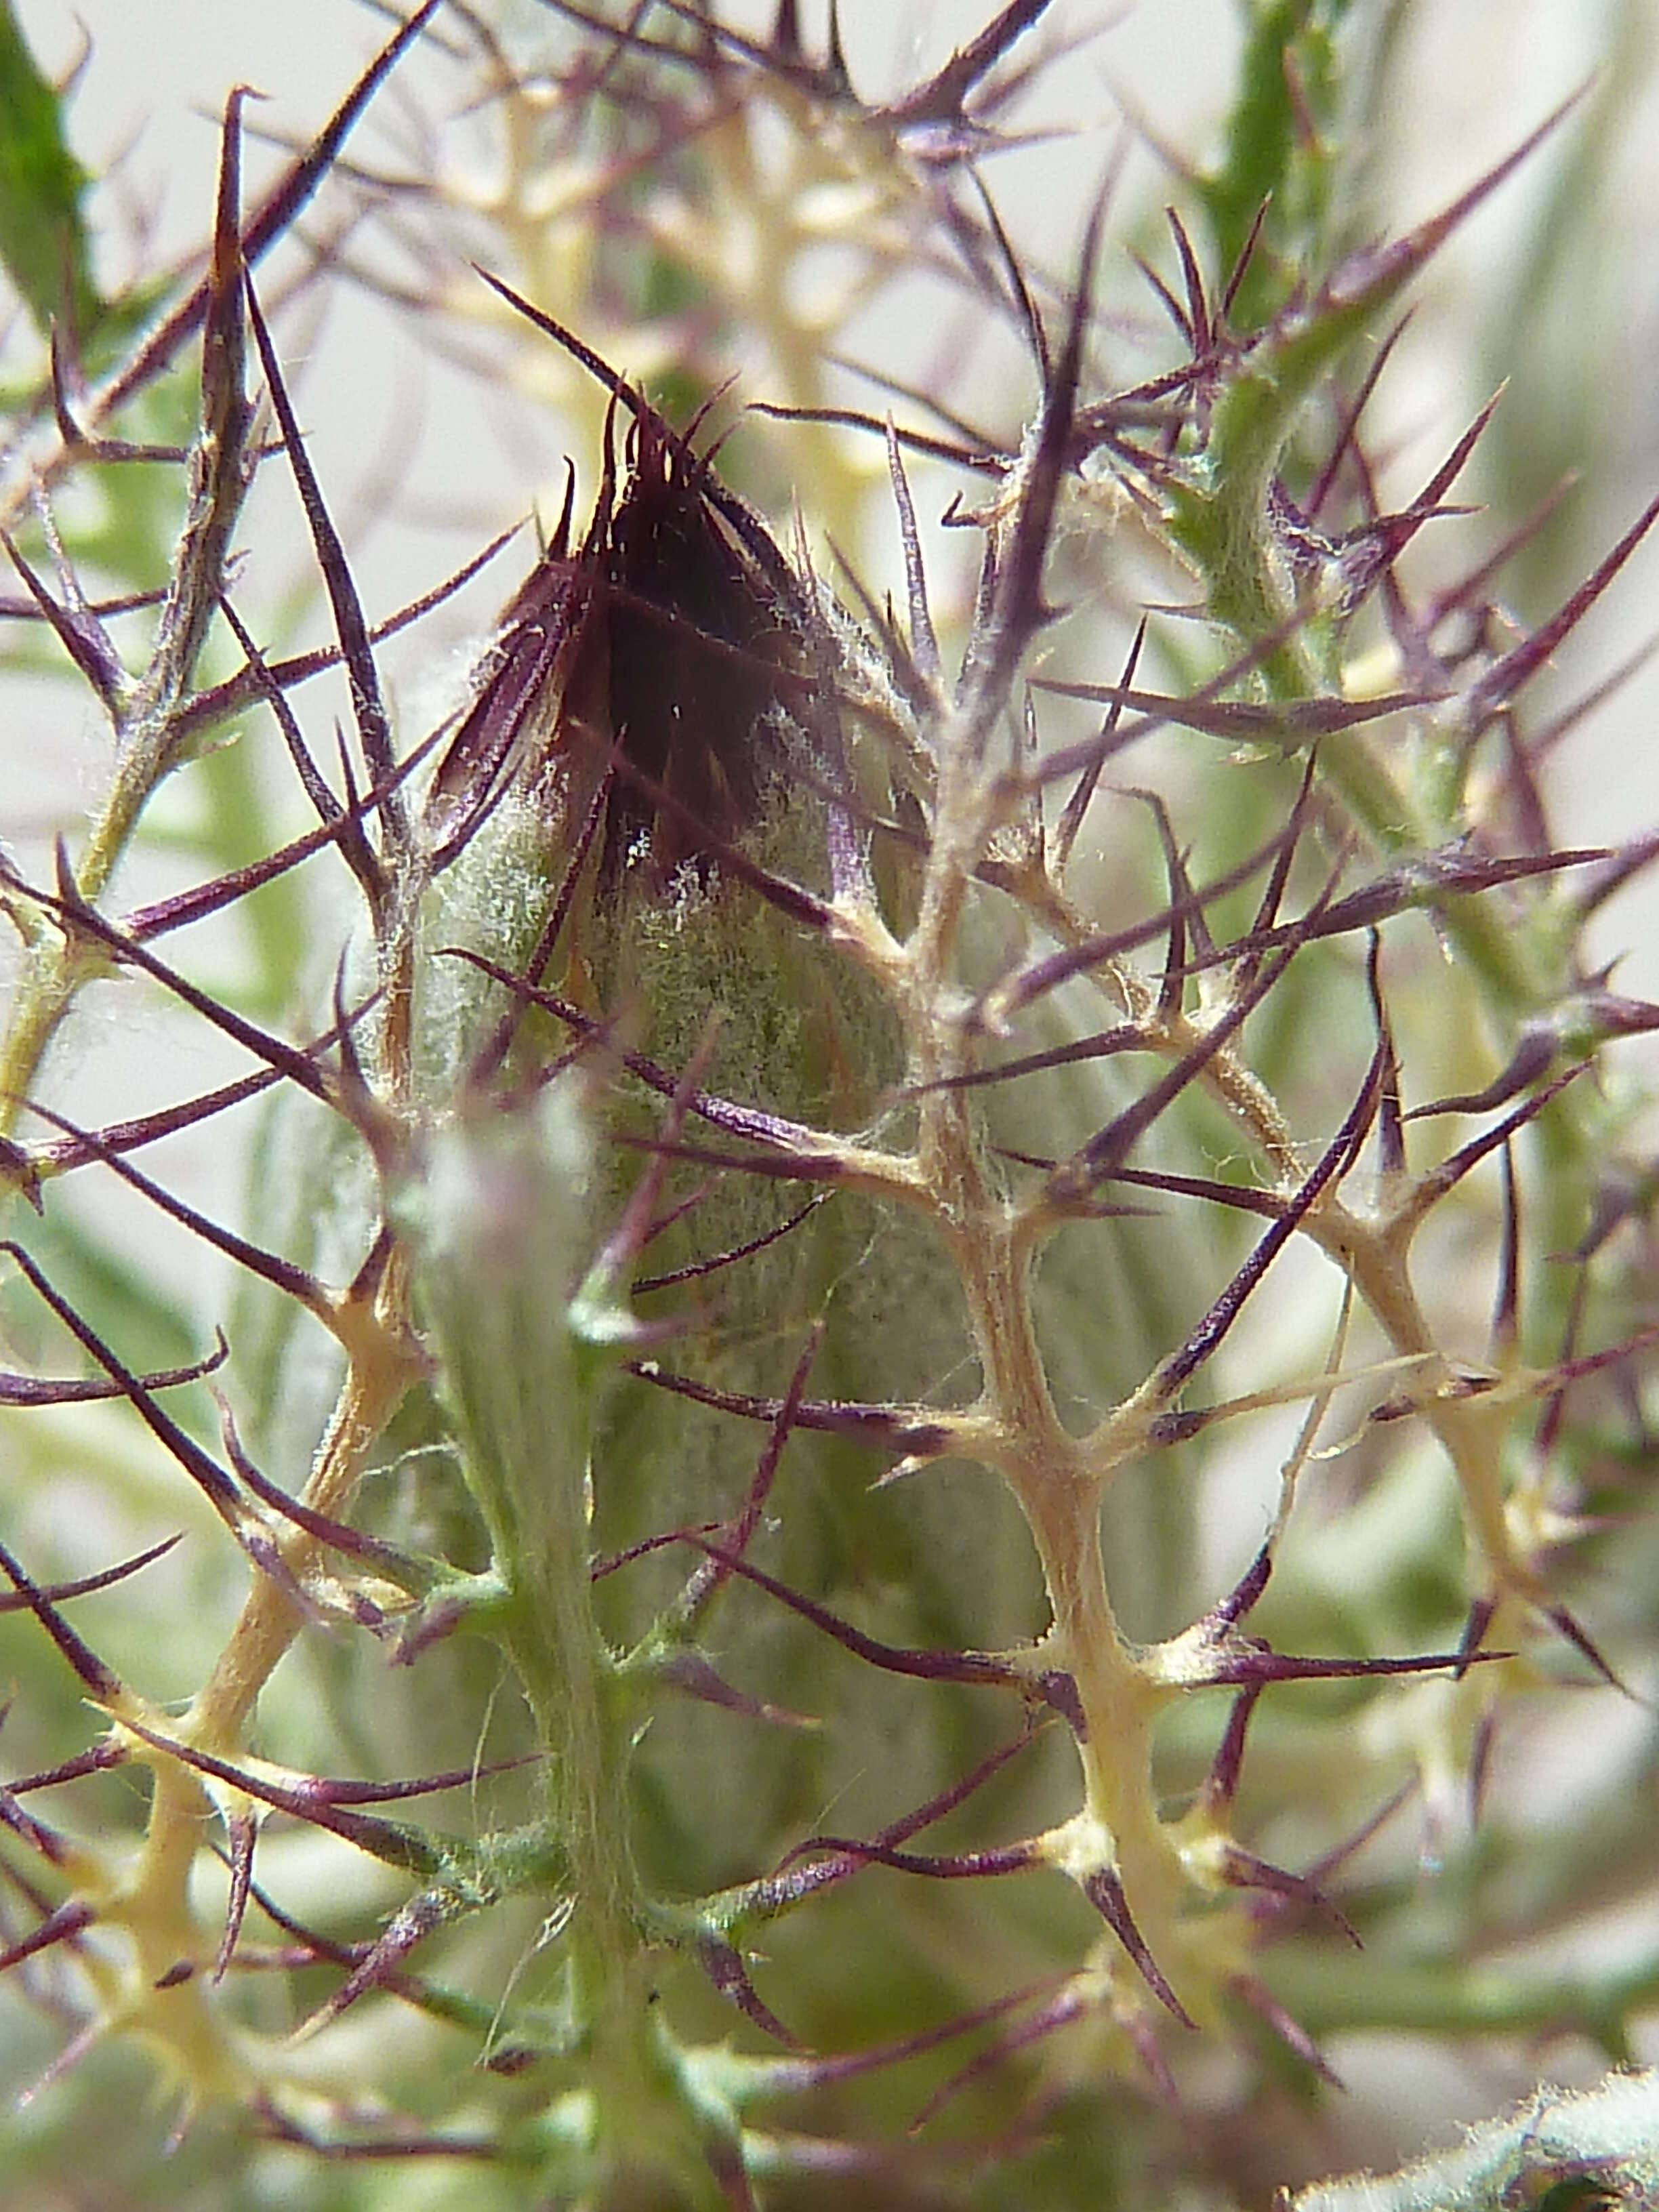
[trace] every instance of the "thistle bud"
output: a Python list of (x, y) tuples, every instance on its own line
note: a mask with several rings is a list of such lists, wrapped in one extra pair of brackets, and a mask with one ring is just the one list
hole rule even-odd
[(683, 871), (706, 879), (718, 851), (748, 835), (770, 803), (787, 761), (787, 691), (804, 680), (804, 611), (782, 557), (759, 523), (713, 482), (711, 464), (637, 398), (624, 442), (625, 480), (618, 492), (611, 452), (593, 516), (580, 548), (570, 550), (568, 501), (553, 541), (505, 613), (479, 693), (443, 757), (433, 785), (434, 815), (452, 848), (511, 785), (538, 794), (554, 846), (574, 840), (602, 779), (610, 774), (597, 854), (597, 886), (610, 897), (624, 889), (659, 899)]
[[(780, 1064), (774, 1026), (754, 1022), (767, 999), (766, 966), (782, 951), (780, 928), (763, 898), (739, 879), (743, 860), (822, 887), (831, 769), (815, 738), (814, 649), (828, 638), (810, 595), (759, 520), (714, 477), (713, 465), (640, 398), (624, 392), (631, 412), (617, 484), (613, 409), (599, 496), (580, 544), (572, 547), (569, 495), (553, 539), (504, 615), (472, 702), (435, 772), (427, 818), (434, 868), (444, 880), (444, 925), (502, 965), (520, 969), (557, 903), (562, 933), (540, 975), (598, 1020), (620, 1020), (663, 1065), (683, 1065), (716, 1007), (730, 1027), (720, 1063), (784, 1085), (778, 1108), (789, 1112), (855, 1071), (859, 1112), (896, 1073), (891, 1036), (835, 1046), (823, 1026), (808, 1045), (820, 1067), (802, 1086)], [(837, 961), (811, 997), (852, 1012)], [(744, 944), (757, 930), (766, 944), (755, 965)]]
[[(969, 1356), (956, 1274), (937, 1237), (900, 1209), (878, 1206), (837, 1170), (833, 1132), (865, 1131), (902, 1089), (902, 1052), (893, 1007), (848, 956), (831, 922), (832, 846), (848, 770), (839, 753), (842, 697), (868, 684), (843, 674), (849, 629), (690, 444), (631, 396), (620, 475), (607, 465), (590, 526), (573, 545), (569, 511), (505, 617), (476, 696), (436, 771), (427, 815), (442, 902), (427, 941), (483, 955), (494, 979), (456, 962), (428, 1008), (428, 1063), (452, 1085), (494, 1072), (492, 1041), (515, 1030), (518, 1075), (586, 1043), (606, 1097), (599, 1119), (614, 1147), (597, 1173), (612, 1219), (622, 1218), (645, 1152), (664, 1197), (624, 1240), (640, 1326), (672, 1340), (649, 1376), (616, 1383), (593, 1445), (595, 1550), (617, 1553), (677, 1525), (701, 1526), (738, 1510), (765, 1437), (709, 1402), (776, 1405), (811, 1330), (826, 1324), (811, 1390), (880, 1404), (927, 1401)], [(925, 1490), (872, 1491), (880, 1463), (833, 1434), (791, 1442), (769, 1567), (821, 1601), (872, 1607), (887, 1634), (970, 1643), (1028, 1633), (1040, 1610), (1030, 1555), (1008, 1498), (986, 1473), (930, 1472)], [(825, 1769), (829, 1730), (782, 1747), (724, 1719), (654, 1729), (643, 1756), (672, 1773), (676, 1881), (714, 1881), (781, 1847), (790, 1820), (846, 1782)], [(821, 1712), (820, 1653), (808, 1629), (761, 1623), (769, 1702)], [(671, 1550), (599, 1591), (602, 1618), (618, 1639), (639, 1634), (688, 1571)], [(914, 1739), (904, 1753), (911, 1771), (945, 1781), (960, 1752)], [(935, 1726), (878, 1680), (887, 1731)], [(719, 1163), (686, 1162), (672, 1187), (665, 1156), (705, 1152)], [(541, 992), (528, 1005), (498, 980), (510, 972)], [(863, 782), (884, 782), (884, 763), (857, 762)], [(691, 1122), (673, 1126), (675, 1091)], [(697, 1833), (719, 1844), (701, 1864)]]

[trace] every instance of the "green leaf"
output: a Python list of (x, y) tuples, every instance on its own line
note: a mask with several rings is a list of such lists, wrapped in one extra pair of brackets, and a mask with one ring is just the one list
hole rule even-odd
[(1255, 0), (1250, 10), (1234, 103), (1228, 118), (1222, 162), (1196, 186), (1212, 232), (1219, 279), (1231, 273), (1264, 203), (1268, 207), (1267, 256), (1258, 255), (1239, 289), (1230, 319), (1240, 331), (1258, 328), (1284, 305), (1307, 258), (1316, 251), (1335, 167), (1324, 136), (1334, 116), (1338, 78), (1335, 40), (1350, 0)]
[(9, 0), (0, 0), (0, 260), (43, 334), (55, 319), (67, 319), (79, 338), (90, 334), (104, 308), (93, 282), (81, 204), (88, 179), (66, 144), (59, 92), (40, 73)]

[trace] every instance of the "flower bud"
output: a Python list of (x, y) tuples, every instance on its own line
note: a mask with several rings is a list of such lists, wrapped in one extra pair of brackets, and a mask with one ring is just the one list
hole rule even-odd
[[(616, 1146), (598, 1165), (597, 1242), (665, 1132), (665, 1090), (684, 1081), (785, 1128), (865, 1129), (902, 1085), (902, 1046), (894, 1009), (828, 925), (831, 840), (846, 765), (836, 757), (847, 624), (826, 614), (762, 526), (652, 410), (635, 400), (620, 489), (607, 472), (586, 538), (571, 551), (568, 516), (507, 615), (477, 696), (436, 772), (427, 817), (443, 902), (427, 942), (468, 948), (544, 987), (571, 1018), (560, 1034), (539, 1009), (519, 1009), (518, 1073), (587, 1037), (614, 1077), (599, 1120)], [(696, 1196), (686, 1215), (645, 1238), (633, 1267), (638, 1318), (672, 1334), (661, 1364), (726, 1395), (779, 1400), (814, 1322), (829, 1323), (808, 1390), (875, 1405), (961, 1396), (969, 1348), (957, 1276), (941, 1241), (919, 1217), (823, 1179), (822, 1158), (790, 1161), (787, 1140), (752, 1147), (692, 1117), (672, 1147), (753, 1155), (767, 1171), (688, 1164), (655, 1212)], [(1034, 1560), (1012, 1500), (988, 1471), (944, 1467), (889, 1492), (872, 1488), (882, 1462), (838, 1436), (793, 1438), (756, 1559), (824, 1604), (846, 1603), (896, 1640), (980, 1644), (1029, 1635), (1042, 1619)], [(641, 1752), (678, 1822), (659, 1842), (678, 1886), (704, 1887), (764, 1863), (806, 1810), (848, 1783), (833, 1760), (869, 1738), (869, 1721), (786, 1739), (702, 1711), (657, 1721)], [(594, 1550), (604, 1554), (739, 1510), (767, 1431), (628, 1376), (613, 1386), (593, 1443)], [(941, 1713), (883, 1679), (824, 1684), (821, 1638), (747, 1595), (738, 1613), (770, 1703), (811, 1713), (867, 1697), (916, 1785), (942, 1785), (959, 1766), (963, 1744), (939, 1742)], [(454, 1093), (515, 999), (459, 961), (431, 961), (453, 972), (428, 1006), (428, 1060)], [(599, 1615), (619, 1646), (641, 1635), (696, 1563), (671, 1547), (599, 1585)], [(540, 943), (555, 906), (565, 910), (557, 946)]]

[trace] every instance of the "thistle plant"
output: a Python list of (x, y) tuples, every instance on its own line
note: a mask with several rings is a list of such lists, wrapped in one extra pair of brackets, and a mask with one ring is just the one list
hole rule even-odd
[[(1324, 0), (1249, 8), (1223, 149), (1157, 228), (1102, 175), (1071, 239), (1028, 249), (999, 208), (995, 170), (1072, 51), (1042, 0), (1015, 0), (896, 94), (862, 93), (837, 21), (740, 25), (696, 4), (476, 9), (427, 0), (261, 194), (244, 192), (245, 90), (224, 103), (217, 197), (199, 262), (109, 286), (56, 91), (3, 12), (0, 64), (24, 161), (0, 185), (0, 251), (18, 306), (7, 362), (10, 659), (108, 726), (105, 781), (85, 821), (0, 863), (15, 950), (1, 1061), (9, 1425), (3, 1903), (15, 2201), (511, 2206), (1257, 2204), (1340, 2163), (1346, 2039), (1574, 2037), (1628, 2064), (1659, 1960), (1639, 1918), (1613, 1965), (1561, 1972), (1542, 1942), (1586, 1905), (1632, 1910), (1651, 1882), (1637, 1794), (1541, 1806), (1528, 1766), (1539, 1711), (1646, 1729), (1650, 1196), (1642, 1038), (1659, 1020), (1589, 942), (1659, 834), (1559, 835), (1555, 787), (1610, 672), (1564, 700), (1553, 677), (1659, 516), (1638, 487), (1618, 542), (1577, 565), (1553, 496), (1504, 534), (1462, 502), (1500, 403), (1450, 436), (1410, 492), (1371, 422), (1425, 272), (1521, 173), (1581, 168), (1611, 94), (1585, 87), (1429, 217), (1380, 226), (1364, 162), (1397, 64), (1395, 15)], [(428, 711), (453, 605), (514, 534), (397, 611), (367, 604), (350, 529), (307, 444), (304, 311), (344, 289), (418, 308), (423, 340), (516, 383), (568, 453), (446, 707)], [(1526, 2115), (1449, 2163), (1300, 2200), (1550, 2205), (1650, 2201), (1652, 2098), (1641, 2075)], [(862, 362), (872, 303), (931, 300), (1008, 346), (1006, 377)], [(245, 579), (246, 533), (280, 485), (302, 521), (321, 643)], [(76, 1054), (112, 1022), (154, 1036), (162, 1100), (82, 1112)], [(155, 1214), (201, 1263), (168, 1286), (133, 1227)], [(167, 1161), (234, 1167), (210, 1203)], [(398, 112), (402, 166), (362, 148)]]

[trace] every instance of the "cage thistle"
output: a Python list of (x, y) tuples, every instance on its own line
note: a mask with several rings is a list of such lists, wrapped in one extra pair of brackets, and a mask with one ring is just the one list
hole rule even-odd
[[(1426, 221), (1364, 245), (1334, 144), (1387, 71), (1339, 5), (1253, 10), (1225, 158), (1139, 261), (1175, 349), (1127, 382), (1108, 369), (1114, 207), (1103, 190), (1063, 270), (1021, 254), (982, 173), (1058, 52), (1042, 0), (1016, 0), (906, 92), (861, 97), (835, 17), (814, 47), (787, 0), (763, 37), (672, 0), (617, 18), (566, 5), (511, 27), (428, 0), (256, 205), (242, 206), (243, 93), (229, 96), (205, 270), (157, 305), (97, 294), (73, 173), (52, 163), (62, 285), (0, 237), (10, 282), (52, 340), (15, 412), (6, 536), (21, 598), (111, 729), (110, 786), (85, 836), (0, 858), (18, 961), (3, 1052), (11, 1413), (21, 1475), (106, 1479), (118, 1564), (87, 1570), (17, 1482), (0, 1548), (18, 1659), (0, 1961), (52, 2028), (28, 2106), (31, 2204), (81, 2172), (140, 2201), (379, 2203), (416, 2174), (434, 2204), (1252, 2203), (1332, 2162), (1291, 2110), (1334, 2112), (1348, 2031), (1583, 2033), (1619, 2060), (1659, 1983), (1653, 1946), (1568, 1980), (1513, 1938), (1595, 1886), (1639, 1897), (1644, 1838), (1488, 1804), (1494, 1741), (1530, 1701), (1641, 1695), (1651, 1610), (1600, 1533), (1617, 1516), (1645, 1540), (1650, 1172), (1628, 1048), (1659, 1017), (1588, 950), (1589, 926), (1659, 845), (1557, 836), (1548, 770), (1576, 713), (1534, 707), (1544, 673), (1642, 547), (1659, 498), (1530, 623), (1499, 605), (1489, 543), (1434, 581), (1413, 566), (1495, 418), (1488, 406), (1399, 508), (1365, 418), (1417, 282), (1474, 213), (1586, 121), (1581, 94)], [(435, 158), (416, 191), (434, 328), (493, 331), (524, 384), (567, 403), (558, 518), (434, 725), (386, 678), (388, 638), (428, 633), (470, 572), (376, 622), (307, 431), (276, 255), (313, 203), (342, 228), (296, 287), (376, 281), (343, 245), (355, 220), (396, 227), (347, 141), (422, 45), (501, 112), (501, 171), (470, 198)], [(886, 418), (839, 402), (830, 361), (860, 303), (918, 270), (948, 281), (1024, 349), (1027, 419), (997, 434), (896, 373)], [(76, 1117), (62, 1043), (86, 1004), (118, 995), (240, 1055), (237, 1077), (146, 1111)], [(173, 789), (224, 790), (252, 747), (271, 748), (313, 819), (300, 833), (209, 837), (200, 877), (137, 904), (120, 872)], [(293, 653), (245, 605), (235, 552), (251, 485), (283, 473), (297, 502), (331, 641)], [(188, 1331), (56, 1188), (70, 1176), (160, 1212), (237, 1286)], [(1472, 2203), (1583, 2203), (1647, 2167), (1638, 2125), (1626, 2145), (1516, 2136), (1445, 2182)], [(171, 549), (146, 521), (120, 557), (161, 587), (115, 596), (70, 490), (161, 459), (180, 484)], [(305, 937), (233, 987), (172, 940), (283, 895)], [(228, 1219), (147, 1161), (165, 1139), (216, 1145), (246, 1107), (247, 1203)], [(946, 469), (975, 574), (963, 605), (939, 576), (917, 487)], [(1270, 1432), (1254, 1524), (1218, 1544), (1200, 1492), (1251, 1478), (1239, 1440)], [(131, 2047), (165, 2089), (173, 2161), (110, 2091)], [(866, 584), (853, 535), (874, 465), (901, 589)], [(61, 155), (59, 102), (16, 40), (9, 69)], [(301, 687), (331, 669), (352, 725), (334, 747)], [(1184, 643), (1146, 567), (1182, 577), (1206, 646)], [(294, 888), (313, 860), (343, 878), (349, 918)], [(796, 282), (827, 237), (844, 250), (829, 301)]]

